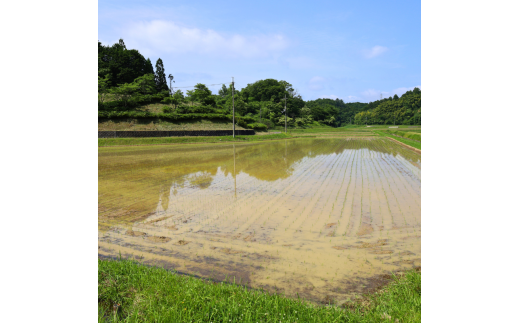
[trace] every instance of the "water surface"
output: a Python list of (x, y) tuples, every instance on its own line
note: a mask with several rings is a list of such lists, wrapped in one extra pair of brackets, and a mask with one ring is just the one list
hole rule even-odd
[(146, 263), (218, 280), (227, 278), (250, 286), (302, 297), (315, 301), (332, 300), (338, 303), (368, 290), (380, 275), (421, 265), (421, 217), (421, 161), (419, 155), (385, 139), (332, 138), (328, 139), (302, 139), (240, 144), (210, 144), (99, 148), (99, 255), (135, 257)]

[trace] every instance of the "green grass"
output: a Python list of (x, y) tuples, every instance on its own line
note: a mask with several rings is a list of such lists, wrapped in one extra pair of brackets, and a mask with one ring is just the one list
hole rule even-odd
[(375, 131), (373, 132), (381, 136), (388, 137), (392, 138), (396, 140), (412, 147), (416, 148), (420, 150), (421, 148), (421, 143), (408, 139), (396, 136), (391, 134), (384, 131)]
[(421, 142), (421, 133), (415, 132), (402, 131), (388, 130), (383, 131), (387, 133), (388, 133), (401, 137), (409, 139), (416, 141)]
[(346, 307), (328, 306), (316, 306), (301, 300), (249, 289), (243, 286), (230, 283), (216, 283), (211, 281), (177, 274), (162, 268), (145, 266), (134, 260), (98, 260), (98, 294), (99, 322), (398, 322), (421, 322), (421, 272), (410, 271), (401, 277), (394, 276), (394, 281), (378, 292), (364, 297), (361, 301), (349, 303)]
[(141, 145), (173, 144), (176, 143), (201, 143), (208, 142), (206, 143), (223, 142), (247, 142), (268, 140), (281, 139), (287, 139), (292, 137), (283, 133), (278, 134), (264, 135), (235, 136), (234, 140), (232, 136), (210, 136), (188, 137), (161, 137), (139, 138), (98, 138), (98, 147), (111, 146)]

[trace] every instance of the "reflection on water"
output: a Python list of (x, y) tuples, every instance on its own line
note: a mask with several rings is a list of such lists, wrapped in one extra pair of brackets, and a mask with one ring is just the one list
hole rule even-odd
[(371, 278), (391, 270), (398, 270), (420, 265), (420, 156), (387, 140), (379, 139), (306, 139), (243, 144), (195, 145), (107, 148), (99, 148), (99, 254), (137, 256), (146, 263), (159, 265), (179, 271), (217, 279), (232, 277), (252, 287), (283, 291), (288, 295), (298, 295), (317, 301), (333, 298), (339, 302), (370, 287)]

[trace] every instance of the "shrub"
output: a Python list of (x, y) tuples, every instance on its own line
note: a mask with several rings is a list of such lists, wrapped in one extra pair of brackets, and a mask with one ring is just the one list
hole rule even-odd
[(98, 110), (103, 111), (129, 111), (140, 106), (152, 103), (157, 103), (161, 102), (164, 98), (169, 96), (168, 92), (162, 92), (155, 94), (147, 94), (143, 95), (139, 94), (135, 94), (126, 100), (126, 105), (124, 100), (117, 100), (105, 102), (102, 103), (98, 102)]
[(264, 124), (260, 123), (256, 122), (258, 123), (247, 124), (247, 128), (256, 130), (261, 131), (265, 131), (267, 130), (267, 126)]
[(198, 113), (224, 113), (224, 110), (215, 108), (211, 106), (194, 106), (180, 105), (177, 109), (177, 113), (181, 114)]
[(162, 108), (162, 112), (165, 113), (171, 113), (173, 112), (173, 108), (169, 106), (163, 106)]
[(235, 117), (236, 124), (237, 124), (242, 127), (244, 128), (248, 128), (248, 124), (247, 123), (244, 119)]

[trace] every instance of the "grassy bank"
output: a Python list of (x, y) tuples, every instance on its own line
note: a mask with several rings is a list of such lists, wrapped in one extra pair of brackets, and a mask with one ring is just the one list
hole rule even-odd
[(235, 136), (235, 139), (231, 136), (216, 136), (184, 137), (161, 137), (139, 138), (98, 138), (98, 147), (113, 146), (142, 145), (173, 144), (176, 143), (204, 143), (227, 142), (233, 141), (236, 142), (247, 142), (268, 140), (285, 139), (292, 138), (291, 136), (283, 133), (278, 134), (243, 136)]
[(421, 133), (415, 132), (394, 131), (390, 130), (385, 130), (386, 133), (389, 133), (397, 136), (416, 141), (421, 142)]
[(413, 140), (408, 139), (393, 135), (389, 133), (382, 131), (374, 131), (374, 133), (378, 134), (378, 135), (392, 138), (396, 140), (412, 147), (416, 148), (420, 150), (421, 148), (421, 143)]
[(421, 272), (411, 271), (400, 277), (394, 277), (394, 281), (376, 293), (366, 296), (362, 301), (345, 304), (341, 307), (333, 306), (315, 306), (300, 300), (248, 289), (239, 285), (213, 282), (201, 279), (176, 274), (161, 268), (145, 266), (131, 260), (98, 260), (98, 294), (99, 322), (111, 321), (140, 322), (421, 322)]

